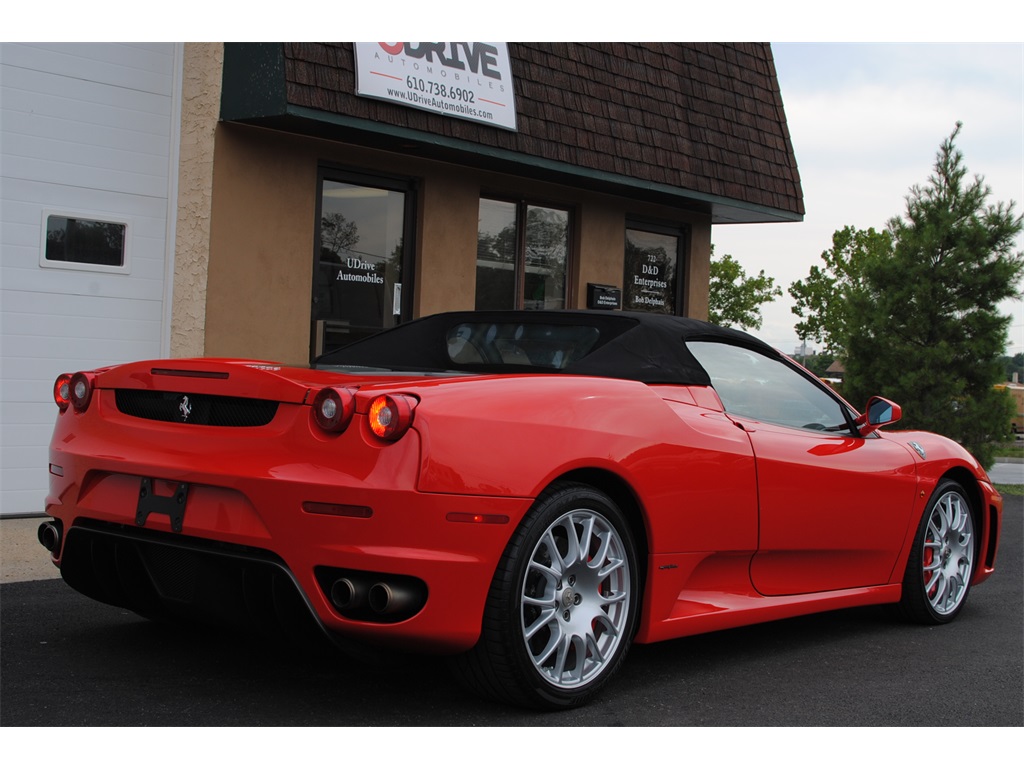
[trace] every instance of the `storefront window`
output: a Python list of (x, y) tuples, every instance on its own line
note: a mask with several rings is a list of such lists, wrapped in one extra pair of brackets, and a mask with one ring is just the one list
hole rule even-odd
[(521, 308), (532, 309), (557, 309), (566, 307), (567, 268), (569, 249), (569, 212), (563, 209), (490, 199), (481, 199), (478, 235), (476, 295), (476, 308), (489, 310)]
[(669, 231), (650, 231), (646, 229), (628, 228), (626, 232), (625, 253), (625, 270), (623, 286), (623, 309), (673, 315), (681, 313), (681, 287), (678, 275), (684, 238), (682, 234)]
[(401, 322), (404, 316), (403, 279), (408, 223), (406, 191), (324, 178), (321, 183), (319, 225), (312, 305), (312, 357)]

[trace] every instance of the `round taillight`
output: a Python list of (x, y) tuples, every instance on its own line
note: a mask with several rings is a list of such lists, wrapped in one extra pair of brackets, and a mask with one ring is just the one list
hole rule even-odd
[(92, 381), (90, 377), (84, 373), (78, 372), (71, 377), (69, 386), (70, 392), (70, 400), (76, 411), (80, 412), (85, 411), (88, 407), (91, 399), (93, 388)]
[(395, 441), (402, 437), (412, 424), (414, 403), (410, 398), (400, 395), (380, 395), (371, 402), (368, 415), (370, 428), (374, 435), (384, 440)]
[(53, 394), (55, 402), (58, 406), (61, 412), (65, 412), (71, 403), (71, 385), (72, 375), (68, 373), (64, 373), (56, 378), (54, 385)]
[(350, 422), (355, 410), (355, 400), (354, 391), (350, 389), (337, 387), (329, 387), (320, 391), (314, 400), (313, 407), (313, 414), (316, 424), (323, 430), (328, 432), (339, 433), (345, 430)]

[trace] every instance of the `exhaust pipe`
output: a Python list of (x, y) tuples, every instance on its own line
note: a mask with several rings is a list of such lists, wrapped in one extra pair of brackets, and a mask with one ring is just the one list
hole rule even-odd
[(369, 590), (368, 599), (370, 608), (376, 613), (382, 615), (405, 613), (412, 614), (418, 611), (423, 605), (425, 601), (425, 589), (420, 583), (410, 582), (398, 584), (390, 584), (386, 582), (376, 582)]
[(366, 605), (369, 589), (365, 582), (345, 577), (335, 581), (331, 587), (330, 598), (333, 605), (339, 609), (345, 611), (357, 610)]
[(52, 553), (56, 553), (60, 547), (62, 536), (60, 525), (57, 521), (51, 521), (40, 525), (37, 532), (37, 537), (41, 545), (47, 550)]

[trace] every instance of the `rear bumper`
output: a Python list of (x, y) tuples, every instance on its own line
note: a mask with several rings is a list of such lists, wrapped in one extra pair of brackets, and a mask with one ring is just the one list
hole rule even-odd
[[(247, 453), (235, 430), (204, 429), (203, 438), (180, 448), (154, 442), (152, 431), (132, 444), (132, 433), (105, 440), (106, 425), (93, 425), (64, 441), (60, 422), (50, 451), (51, 473), (46, 512), (59, 522), (64, 535), (51, 557), (62, 570), (69, 557), (66, 580), (87, 595), (146, 613), (154, 611), (130, 602), (144, 593), (148, 605), (205, 619), (234, 616), (248, 596), (223, 584), (245, 573), (277, 573), (276, 582), (290, 582), (323, 628), (336, 635), (435, 652), (458, 652), (473, 647), (479, 635), (484, 604), (496, 566), (515, 527), (531, 505), (529, 499), (421, 493), (415, 489), (420, 447), (414, 431), (394, 445), (368, 447), (356, 425), (329, 445), (307, 446), (290, 444), (286, 433), (267, 451)], [(379, 617), (368, 611), (344, 612), (331, 599), (331, 580), (350, 572), (407, 577), (403, 583), (423, 583), (426, 601), (411, 615)], [(180, 521), (162, 510), (175, 504), (139, 505), (140, 493), (146, 486), (160, 498), (187, 489)], [(175, 560), (188, 573), (198, 599), (192, 605), (163, 580), (161, 569), (173, 573)], [(111, 547), (136, 550), (121, 568), (123, 578), (100, 562), (113, 558)], [(129, 584), (149, 580), (145, 588), (104, 590), (94, 586), (110, 580), (109, 572)], [(489, 515), (487, 523), (464, 522), (466, 514), (451, 520), (451, 512)], [(357, 508), (364, 517), (327, 513)], [(263, 575), (248, 579), (276, 590)], [(192, 567), (197, 552), (202, 554), (203, 567)], [(303, 440), (311, 440), (308, 430), (298, 430)]]

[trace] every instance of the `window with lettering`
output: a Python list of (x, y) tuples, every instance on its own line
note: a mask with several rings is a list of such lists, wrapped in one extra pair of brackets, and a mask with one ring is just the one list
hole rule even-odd
[(326, 175), (321, 178), (312, 306), (311, 358), (385, 328), (392, 327), (406, 318), (408, 288), (403, 282), (408, 257), (406, 244), (411, 242), (410, 187), (383, 179), (379, 185), (369, 183), (377, 179), (342, 179)]
[(682, 257), (684, 241), (683, 233), (677, 230), (654, 228), (631, 228), (626, 229), (623, 290), (623, 309), (673, 315), (682, 313), (680, 267), (683, 261)]
[(480, 310), (525, 309), (560, 309), (566, 306), (570, 244), (570, 214), (568, 210), (526, 203), (483, 198), (480, 202), (477, 255), (475, 308)]

